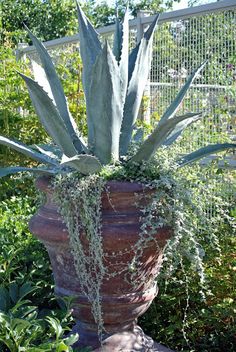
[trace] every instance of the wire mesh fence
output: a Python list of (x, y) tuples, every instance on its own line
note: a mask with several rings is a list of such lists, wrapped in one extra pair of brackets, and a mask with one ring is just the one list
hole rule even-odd
[(233, 132), (233, 128), (235, 124), (236, 88), (235, 64), (236, 62), (236, 10), (228, 10), (199, 16), (186, 18), (175, 21), (166, 22), (160, 25), (155, 36), (153, 46), (154, 51), (150, 81), (150, 111), (157, 120), (174, 98), (177, 92), (189, 74), (201, 63), (208, 60), (206, 67), (195, 81), (183, 103), (181, 109), (182, 112), (193, 111), (202, 111), (206, 114), (204, 120), (198, 128), (200, 132), (195, 139), (189, 138), (187, 145), (185, 140), (186, 151), (203, 146), (208, 143), (214, 143), (216, 138), (222, 141), (228, 138), (234, 138)]

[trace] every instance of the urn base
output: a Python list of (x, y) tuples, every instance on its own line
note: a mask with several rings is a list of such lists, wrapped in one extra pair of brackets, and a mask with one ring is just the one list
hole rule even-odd
[(92, 332), (88, 333), (82, 323), (79, 323), (74, 327), (73, 332), (78, 332), (80, 337), (78, 343), (75, 344), (75, 347), (92, 347), (91, 352), (175, 352), (167, 348), (162, 345), (155, 342), (150, 337), (146, 335), (140, 327), (136, 323), (131, 330), (123, 330), (110, 334), (105, 335), (102, 343), (102, 347), (95, 347), (98, 343), (97, 336), (96, 332)]

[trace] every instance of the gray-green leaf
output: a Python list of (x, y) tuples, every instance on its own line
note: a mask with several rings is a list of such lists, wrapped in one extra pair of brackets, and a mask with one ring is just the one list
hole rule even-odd
[(44, 154), (39, 153), (33, 150), (26, 145), (18, 141), (15, 141), (10, 139), (6, 137), (0, 136), (0, 144), (7, 146), (41, 163), (46, 163), (50, 165), (58, 166), (59, 165), (56, 159), (55, 159)]
[(169, 134), (163, 143), (163, 145), (168, 146), (172, 144), (182, 133), (189, 125), (197, 121), (202, 117), (202, 113), (198, 112), (200, 113), (195, 113), (190, 117), (188, 119), (184, 120), (177, 124), (173, 131)]
[(85, 175), (87, 175), (95, 173), (100, 171), (101, 169), (101, 164), (97, 158), (93, 156), (89, 155), (77, 155), (71, 158), (69, 158), (65, 155), (63, 155), (61, 163), (61, 166), (68, 166), (76, 170)]
[(0, 168), (0, 177), (3, 177), (12, 174), (20, 172), (29, 172), (39, 174), (44, 174), (53, 175), (57, 173), (57, 171), (56, 169), (38, 168), (17, 167), (7, 167), (5, 168)]
[(71, 138), (59, 113), (56, 107), (51, 100), (48, 95), (39, 84), (32, 79), (20, 73), (21, 77), (25, 80), (30, 94), (31, 99), (41, 123), (57, 145), (65, 154), (69, 156), (73, 156), (77, 154), (77, 150), (76, 150)]
[(191, 118), (195, 114), (189, 113), (184, 115), (172, 117), (171, 119), (164, 121), (160, 121), (158, 125), (151, 135), (146, 139), (137, 152), (131, 159), (130, 161), (133, 162), (141, 162), (150, 159), (151, 157), (157, 149), (159, 147), (162, 145), (166, 138), (173, 130), (177, 124), (184, 120)]
[(184, 166), (188, 164), (196, 161), (206, 156), (211, 154), (216, 153), (229, 149), (234, 149), (236, 148), (236, 144), (232, 143), (223, 143), (221, 144), (214, 144), (203, 147), (181, 158), (178, 162), (180, 166)]
[[(58, 76), (51, 58), (47, 51), (45, 47), (33, 34), (25, 25), (25, 27), (36, 49), (42, 63), (43, 68), (37, 67), (34, 63), (35, 68), (39, 70), (39, 73), (36, 73), (37, 77), (40, 81), (43, 85), (47, 92), (49, 91), (49, 96), (52, 94), (57, 108), (63, 120), (67, 130), (78, 153), (83, 152), (83, 144), (79, 138), (76, 131), (76, 124), (74, 120), (69, 111), (67, 102), (62, 85)], [(44, 68), (46, 76), (44, 75), (39, 79), (39, 74), (43, 74), (41, 73)], [(48, 83), (46, 83), (45, 79), (47, 76)]]
[(89, 104), (87, 108), (93, 119), (93, 123), (96, 127), (94, 130), (94, 140), (89, 142), (93, 147), (93, 154), (98, 157), (98, 158), (102, 164), (106, 164), (113, 160), (119, 160), (119, 140), (123, 109), (122, 99), (120, 87), (120, 81), (118, 65), (114, 56), (107, 42), (102, 51), (98, 56), (96, 62), (93, 67), (91, 79), (91, 83), (89, 97)]
[(154, 32), (158, 21), (159, 15), (157, 15), (155, 19), (148, 29), (145, 33), (144, 36), (138, 46), (136, 46), (130, 55), (129, 60), (129, 78), (127, 94), (124, 107), (123, 119), (122, 123), (120, 141), (120, 155), (125, 155), (127, 152), (129, 144), (131, 140), (133, 128), (137, 118), (140, 106), (142, 99), (144, 89), (147, 81), (151, 63), (152, 41)]
[[(97, 57), (102, 50), (101, 44), (98, 37), (98, 34), (90, 22), (85, 15), (77, 1), (78, 16), (79, 28), (79, 32), (80, 52), (83, 63), (83, 71), (82, 75), (83, 85), (84, 90), (86, 99), (86, 105), (89, 106), (90, 102), (88, 97), (89, 95), (91, 79), (91, 74), (92, 68), (95, 62)], [(94, 134), (94, 128), (91, 114), (88, 109), (87, 111), (88, 138), (89, 146), (90, 148), (90, 142), (94, 137), (93, 132)]]
[(189, 77), (184, 85), (179, 92), (174, 100), (171, 104), (167, 109), (161, 118), (160, 121), (164, 121), (168, 119), (171, 119), (177, 112), (187, 92), (194, 80), (205, 66), (207, 62), (208, 61), (204, 61)]

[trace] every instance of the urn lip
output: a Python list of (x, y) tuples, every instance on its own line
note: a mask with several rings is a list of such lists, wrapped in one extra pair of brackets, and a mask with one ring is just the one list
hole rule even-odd
[[(111, 180), (106, 182), (105, 191), (111, 192), (114, 193), (135, 193), (142, 192), (146, 189), (147, 191), (147, 187), (145, 185), (138, 182), (112, 180)], [(44, 175), (37, 178), (35, 182), (35, 187), (44, 192), (51, 193), (53, 193), (53, 188), (52, 190), (51, 184), (54, 178), (53, 176), (48, 176)]]

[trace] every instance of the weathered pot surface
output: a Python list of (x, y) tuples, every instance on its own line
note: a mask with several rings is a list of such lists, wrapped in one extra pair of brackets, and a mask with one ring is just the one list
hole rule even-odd
[[(75, 297), (72, 307), (74, 316), (77, 321), (73, 331), (79, 333), (79, 341), (76, 347), (92, 346), (93, 351), (116, 352), (154, 351), (165, 352), (171, 351), (164, 347), (154, 343), (152, 339), (145, 335), (142, 330), (137, 324), (137, 318), (147, 310), (157, 293), (157, 288), (154, 280), (160, 269), (164, 247), (171, 234), (170, 229), (165, 228), (161, 229), (153, 236), (154, 240), (149, 242), (147, 247), (143, 249), (138, 275), (135, 279), (135, 286), (132, 280), (132, 276), (127, 270), (122, 273), (122, 266), (126, 267), (132, 258), (133, 252), (133, 246), (139, 238), (141, 213), (136, 204), (138, 194), (142, 195), (147, 192), (142, 185), (136, 183), (109, 181), (106, 186), (109, 191), (102, 194), (102, 225), (103, 249), (107, 267), (108, 277), (105, 276), (101, 289), (101, 299), (105, 333), (102, 348), (97, 335), (97, 328), (91, 310), (90, 303), (82, 291), (75, 270), (69, 247), (69, 237), (67, 229), (60, 216), (53, 198), (53, 194), (48, 177), (40, 177), (36, 182), (36, 186), (45, 193), (47, 197), (46, 204), (41, 207), (38, 212), (30, 221), (30, 229), (45, 245), (49, 254), (55, 281), (55, 292), (57, 296), (71, 296)], [(114, 268), (118, 268), (121, 273), (111, 277)]]

